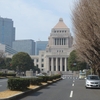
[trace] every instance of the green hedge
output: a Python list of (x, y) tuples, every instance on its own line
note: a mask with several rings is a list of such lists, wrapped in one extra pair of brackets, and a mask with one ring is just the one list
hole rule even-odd
[(15, 77), (17, 75), (13, 73), (0, 73), (0, 77), (2, 77), (13, 76)]
[(12, 78), (8, 79), (8, 88), (11, 90), (26, 90), (27, 88), (27, 86), (28, 88), (30, 84), (30, 80), (29, 79), (21, 78)]
[(53, 76), (47, 76), (49, 77), (48, 80), (48, 81), (52, 81), (53, 80)]
[(52, 76), (40, 76), (37, 78), (9, 78), (8, 81), (8, 88), (11, 90), (25, 90), (31, 85), (41, 85), (41, 82), (53, 81), (51, 80), (59, 78), (62, 76), (60, 75), (54, 75)]
[(43, 78), (31, 78), (30, 80), (30, 84), (33, 85), (41, 85), (42, 79)]
[(42, 79), (42, 82), (47, 82), (49, 80), (49, 76), (40, 76), (38, 77)]

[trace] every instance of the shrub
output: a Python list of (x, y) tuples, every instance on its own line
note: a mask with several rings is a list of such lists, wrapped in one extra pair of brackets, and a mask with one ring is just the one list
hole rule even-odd
[(11, 78), (9, 79), (8, 80), (8, 88), (11, 90), (26, 90), (27, 88), (28, 86), (29, 88), (30, 83), (29, 79), (21, 78)]
[(33, 85), (41, 85), (42, 79), (43, 78), (31, 78), (30, 80), (30, 84)]
[(39, 76), (39, 78), (42, 78), (42, 82), (47, 82), (49, 80), (49, 76)]

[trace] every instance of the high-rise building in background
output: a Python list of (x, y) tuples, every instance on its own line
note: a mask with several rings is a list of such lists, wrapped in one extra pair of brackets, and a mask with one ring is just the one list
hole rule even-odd
[(15, 28), (14, 28), (12, 19), (4, 18), (0, 17), (0, 43), (5, 44), (3, 45), (7, 45), (11, 47), (12, 47), (12, 42), (15, 41)]
[(15, 40), (13, 43), (12, 48), (17, 51), (20, 52), (25, 52), (29, 54), (30, 55), (35, 55), (35, 44), (34, 40), (28, 39), (26, 40)]
[(9, 55), (13, 55), (17, 53), (18, 52), (10, 47), (11, 46), (5, 45), (0, 43), (0, 52), (5, 53), (6, 56), (6, 54)]
[(38, 55), (40, 50), (45, 50), (47, 46), (48, 42), (49, 41), (36, 41), (35, 46), (35, 55)]

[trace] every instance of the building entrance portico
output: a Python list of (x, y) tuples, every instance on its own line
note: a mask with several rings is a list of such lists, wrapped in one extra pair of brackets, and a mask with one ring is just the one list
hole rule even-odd
[(48, 57), (48, 63), (47, 61), (48, 66), (48, 70), (51, 71), (67, 71), (67, 57), (55, 57), (57, 58), (53, 57)]

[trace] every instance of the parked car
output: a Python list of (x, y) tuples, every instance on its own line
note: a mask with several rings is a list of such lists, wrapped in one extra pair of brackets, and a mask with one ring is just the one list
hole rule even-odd
[(44, 74), (40, 73), (35, 75), (38, 77), (39, 76), (46, 76)]
[(100, 79), (98, 75), (88, 75), (86, 78), (85, 83), (85, 87), (88, 88), (100, 88)]
[(79, 79), (85, 79), (86, 77), (86, 73), (79, 73)]

